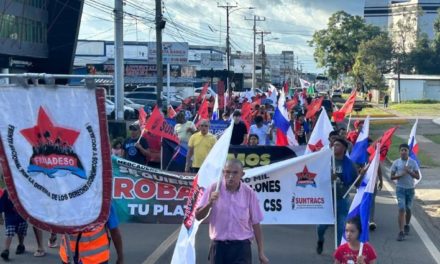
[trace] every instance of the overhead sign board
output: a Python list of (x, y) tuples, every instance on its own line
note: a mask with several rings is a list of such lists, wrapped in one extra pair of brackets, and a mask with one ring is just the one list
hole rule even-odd
[[(189, 47), (188, 43), (184, 42), (162, 42), (162, 52), (163, 60), (162, 60), (164, 64), (188, 64), (188, 53)], [(148, 42), (148, 61), (152, 63), (156, 61), (157, 53), (156, 42)]]

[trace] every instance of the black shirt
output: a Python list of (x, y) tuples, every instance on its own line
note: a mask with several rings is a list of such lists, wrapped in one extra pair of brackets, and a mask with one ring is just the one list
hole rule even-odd
[[(125, 157), (126, 159), (140, 164), (145, 165), (147, 161), (145, 156), (144, 156), (140, 150), (135, 147), (137, 140), (138, 139), (127, 138), (129, 139), (126, 139), (123, 145), (123, 148), (125, 153)], [(148, 144), (145, 138), (142, 137), (139, 142), (144, 149), (148, 149)]]
[(247, 128), (243, 121), (241, 121), (237, 124), (234, 123), (231, 140), (230, 144), (233, 145), (239, 145), (243, 143), (244, 139), (244, 135), (248, 134), (247, 133)]

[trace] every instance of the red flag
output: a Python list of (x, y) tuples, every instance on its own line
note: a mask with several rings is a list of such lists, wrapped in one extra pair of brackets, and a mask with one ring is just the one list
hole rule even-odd
[(252, 114), (251, 103), (247, 102), (244, 102), (242, 105), (241, 111), (242, 113), (242, 119), (246, 126), (248, 131), (249, 131), (250, 124), (252, 123)]
[(380, 148), (381, 146), (380, 153), (380, 161), (384, 161), (387, 155), (389, 149), (392, 143), (392, 137), (397, 127), (393, 127), (384, 132), (383, 136), (378, 139), (372, 144), (370, 146), (366, 151), (370, 154), (369, 158), (369, 162), (373, 161), (375, 150), (376, 152), (376, 143), (380, 141)]
[(344, 113), (344, 115), (350, 114), (352, 111), (356, 98), (356, 91), (353, 91), (352, 93), (344, 104), (339, 111)]
[(197, 103), (198, 102), (202, 101), (205, 97), (205, 96), (207, 93), (209, 85), (209, 82), (207, 82), (203, 87), (203, 88), (197, 99)]
[(175, 110), (175, 112), (180, 112), (183, 108), (183, 104), (181, 103)]
[(314, 99), (311, 103), (307, 108), (307, 112), (305, 118), (310, 118), (314, 117), (317, 112), (321, 109), (321, 107), (324, 97), (321, 96), (320, 98)]
[(147, 115), (143, 107), (141, 107), (141, 109), (140, 107), (138, 111), (139, 113), (138, 117), (139, 123), (139, 125), (141, 129), (144, 129), (146, 124)]
[(287, 95), (289, 91), (289, 88), (288, 83), (286, 80), (284, 83), (283, 89), (284, 87), (284, 93)]
[(179, 144), (179, 140), (177, 136), (174, 132), (174, 128), (169, 124), (167, 122), (160, 111), (156, 106), (152, 112), (150, 117), (145, 127), (145, 129), (149, 131), (150, 133), (160, 137), (163, 137), (173, 141)]
[(339, 111), (335, 111), (335, 113), (334, 111), (332, 115), (333, 117), (333, 121), (337, 123), (342, 122), (343, 122), (345, 117), (345, 113)]
[(174, 118), (176, 116), (176, 112), (172, 106), (170, 105), (169, 105), (167, 110), (167, 114), (168, 118)]
[(344, 119), (346, 115), (351, 113), (356, 99), (356, 91), (353, 91), (352, 93), (341, 108), (337, 111), (333, 112), (333, 117), (335, 122), (342, 122)]
[(206, 100), (204, 100), (200, 106), (200, 107), (198, 111), (198, 116), (199, 120), (204, 119), (209, 119), (208, 106), (209, 102)]

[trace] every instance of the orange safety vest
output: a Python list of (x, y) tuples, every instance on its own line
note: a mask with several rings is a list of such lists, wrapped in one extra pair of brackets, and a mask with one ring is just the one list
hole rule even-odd
[[(64, 235), (60, 247), (59, 253), (62, 260), (65, 263), (73, 263), (73, 258), (75, 254), (77, 243), (78, 245), (78, 262), (82, 264), (96, 264), (105, 262), (109, 260), (110, 256), (110, 242), (106, 227), (102, 226), (91, 232), (83, 232), (78, 240), (79, 232), (78, 234)], [(69, 240), (71, 246), (66, 247)], [(67, 241), (66, 236), (69, 236)], [(69, 262), (69, 256), (71, 261)]]

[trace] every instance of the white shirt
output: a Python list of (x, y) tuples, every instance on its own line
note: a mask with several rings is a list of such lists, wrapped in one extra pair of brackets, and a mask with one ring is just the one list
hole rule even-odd
[(266, 145), (266, 143), (267, 137), (270, 131), (270, 130), (269, 126), (263, 124), (259, 129), (256, 124), (250, 126), (250, 133), (248, 134), (255, 134), (257, 135), (259, 139), (259, 144), (257, 145)]

